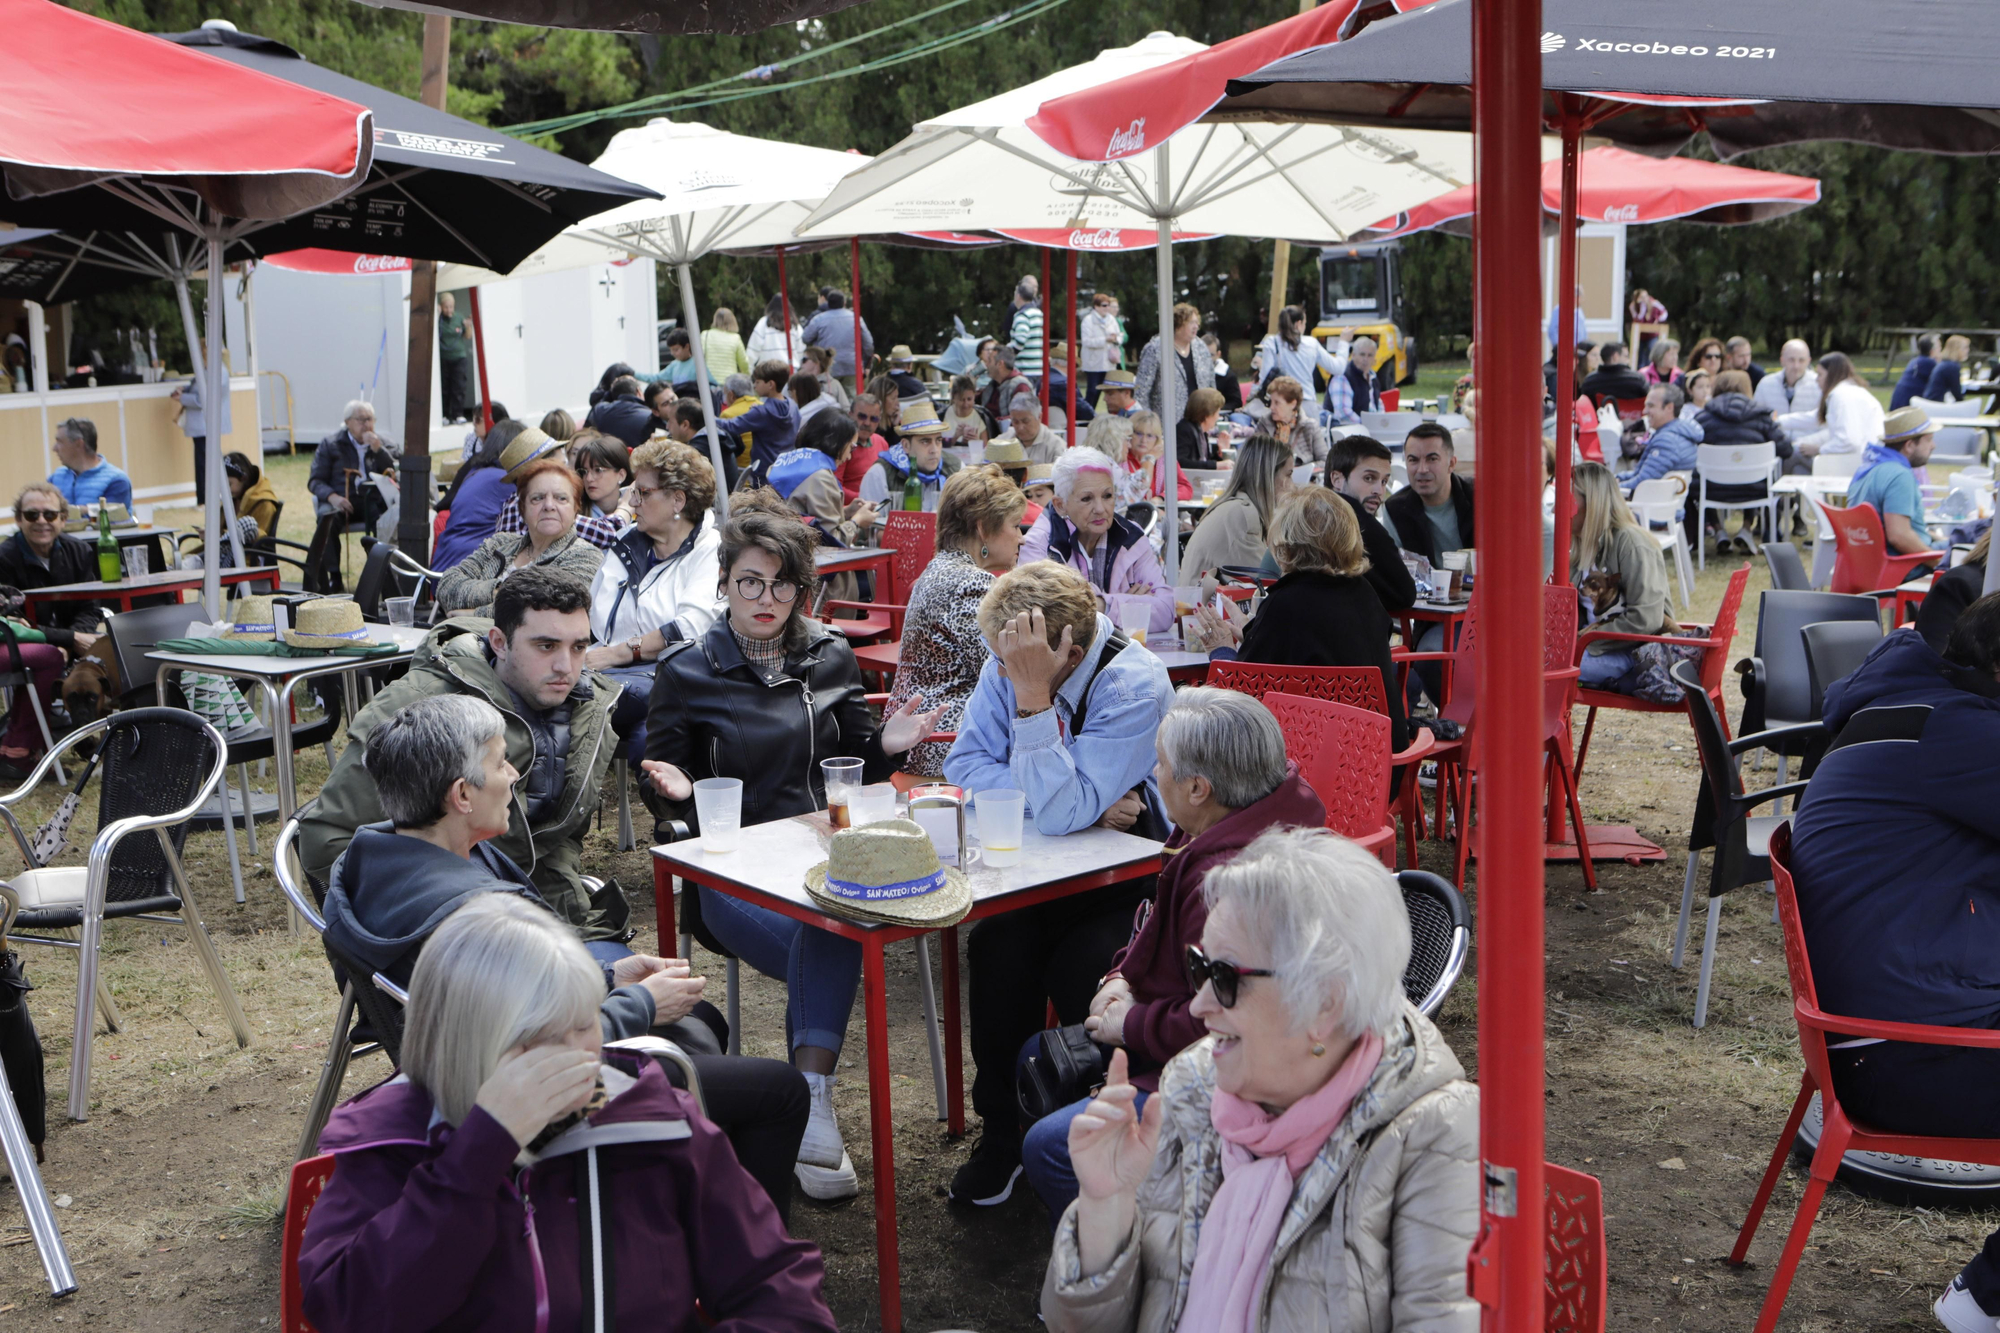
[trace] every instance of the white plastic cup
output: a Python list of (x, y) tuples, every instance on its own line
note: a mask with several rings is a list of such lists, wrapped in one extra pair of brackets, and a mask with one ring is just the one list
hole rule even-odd
[(126, 576), (130, 578), (142, 578), (150, 572), (150, 561), (151, 549), (148, 544), (141, 543), (124, 547), (123, 552)]
[(1016, 789), (992, 789), (977, 793), (974, 799), (984, 865), (996, 868), (1012, 867), (1021, 863), (1025, 801), (1025, 793)]
[(693, 782), (693, 792), (701, 840), (705, 851), (715, 853), (734, 852), (740, 844), (740, 833), (743, 783), (737, 778), (709, 778)]
[(896, 814), (896, 790), (893, 784), (879, 783), (861, 787), (851, 795), (849, 804), (851, 824), (856, 827), (892, 819)]
[(384, 608), (388, 624), (392, 626), (414, 627), (416, 597), (392, 597), (384, 600)]
[(1128, 595), (1115, 595), (1112, 599), (1116, 606), (1116, 620), (1119, 628), (1132, 641), (1143, 645), (1146, 641), (1152, 610), (1151, 598)]

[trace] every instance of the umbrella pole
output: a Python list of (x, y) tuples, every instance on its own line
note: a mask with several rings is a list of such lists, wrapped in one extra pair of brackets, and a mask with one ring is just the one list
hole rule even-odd
[[(209, 391), (210, 375), (203, 353), (204, 344), (193, 312), (186, 266), (181, 261), (177, 242), (170, 248), (175, 266), (174, 285), (204, 415), (204, 457), (201, 461), (209, 502), (203, 509), (204, 551), (216, 552), (219, 533), (213, 488), (213, 470), (207, 461), (215, 455), (220, 442), (214, 433), (219, 417)], [(211, 560), (204, 575), (203, 599), (211, 621), (219, 620), (223, 613), (220, 598), (219, 570), (216, 562)]]
[[(715, 473), (716, 495), (715, 506), (718, 523), (728, 520), (726, 474), (713, 404), (714, 396), (708, 377), (703, 348), (699, 337), (690, 337), (695, 362), (710, 459)], [(675, 265), (680, 289), (684, 325), (691, 330), (699, 328), (690, 263), (680, 262)]]
[(482, 439), (493, 428), (492, 411), (483, 336), (483, 323), (481, 314), (480, 291), (476, 285), (468, 289), (468, 302), (473, 334), (481, 413), (479, 433)]
[(1080, 357), (1078, 343), (1077, 314), (1077, 293), (1079, 277), (1078, 251), (1068, 250), (1067, 255), (1067, 301), (1066, 344), (1070, 350), (1066, 367), (1066, 447), (1074, 447), (1076, 442), (1076, 424)]
[(1569, 340), (1551, 349), (1556, 363), (1557, 446), (1554, 471), (1554, 557), (1550, 578), (1552, 582), (1566, 582), (1569, 577), (1571, 533), (1575, 381), (1575, 350), (1572, 333), (1576, 311), (1577, 234), (1581, 123), (1574, 95), (1561, 93), (1562, 176), (1558, 233), (1557, 329)]
[(853, 313), (853, 353), (855, 384), (855, 393), (857, 397), (864, 391), (865, 372), (862, 339), (861, 286), (859, 236), (850, 238), (851, 283), (852, 297), (850, 302)]
[(1155, 150), (1157, 197), (1156, 281), (1159, 328), (1156, 409), (1160, 418), (1163, 454), (1163, 493), (1161, 501), (1166, 510), (1163, 531), (1163, 572), (1169, 587), (1176, 585), (1179, 551), (1177, 476), (1178, 469), (1177, 450), (1172, 438), (1177, 432), (1171, 415), (1172, 377), (1180, 372), (1173, 350), (1173, 266), (1171, 246), (1171, 219), (1168, 214), (1170, 150), (1164, 141)]
[[(209, 280), (206, 303), (206, 325), (211, 334), (207, 344), (208, 350), (209, 383), (217, 388), (219, 401), (225, 411), (229, 407), (230, 388), (222, 357), (226, 320), (222, 304), (225, 276), (223, 265), (223, 242), (219, 234), (211, 233), (207, 243)], [(210, 508), (220, 529), (214, 549), (221, 550), (224, 541), (233, 549), (235, 568), (247, 566), (240, 535), (234, 522), (234, 507), (227, 484), (223, 456), (223, 440), (211, 435), (208, 461)], [(215, 605), (220, 605), (219, 569), (210, 568), (215, 582)]]
[(1051, 251), (1045, 246), (1041, 253), (1042, 265), (1041, 282), (1039, 294), (1043, 312), (1041, 399), (1042, 403), (1042, 421), (1046, 426), (1051, 408), (1049, 388), (1052, 374), (1050, 302), (1051, 280)]
[(1486, 361), (1482, 378), (1482, 442), (1492, 462), (1481, 468), (1476, 497), (1480, 552), (1476, 703), (1482, 750), (1478, 821), (1471, 831), (1479, 859), (1478, 961), (1482, 1225), (1469, 1260), (1469, 1287), (1485, 1309), (1483, 1326), (1499, 1333), (1537, 1333), (1544, 1327), (1544, 851), (1540, 799), (1543, 786), (1543, 591), (1537, 535), (1541, 486), (1538, 340), (1529, 324), (1539, 306), (1542, 199), (1539, 144), (1542, 77), (1539, 0), (1475, 0), (1473, 80), (1479, 190), (1475, 230), (1476, 320)]
[(795, 369), (797, 362), (793, 346), (791, 308), (789, 302), (786, 263), (786, 246), (777, 246), (776, 253), (784, 333), (788, 363)]

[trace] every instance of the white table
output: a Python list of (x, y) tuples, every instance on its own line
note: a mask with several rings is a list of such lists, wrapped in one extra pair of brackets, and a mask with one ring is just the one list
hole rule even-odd
[[(929, 933), (925, 927), (885, 925), (831, 916), (804, 891), (805, 872), (826, 859), (833, 828), (823, 815), (808, 815), (744, 828), (736, 852), (709, 853), (700, 838), (653, 848), (659, 951), (672, 954), (675, 922), (673, 877), (706, 887), (856, 941), (863, 945), (863, 985), (881, 1315), (886, 1333), (899, 1333), (901, 1326), (898, 1239), (894, 1186), (892, 1088), (888, 1057), (884, 949), (887, 944)], [(966, 922), (1155, 873), (1161, 865), (1161, 843), (1097, 827), (1062, 837), (1047, 837), (1027, 826), (1019, 865), (997, 870), (975, 859), (967, 871), (975, 901)], [(943, 928), (945, 1039), (950, 1134), (964, 1134), (957, 926)]]

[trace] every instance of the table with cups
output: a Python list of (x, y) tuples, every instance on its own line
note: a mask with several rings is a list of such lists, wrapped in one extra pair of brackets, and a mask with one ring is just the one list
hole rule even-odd
[[(1024, 792), (992, 789), (960, 802), (956, 787), (919, 787), (910, 792), (906, 812), (893, 785), (861, 783), (861, 760), (824, 760), (829, 811), (741, 827), (741, 780), (705, 779), (692, 784), (701, 837), (652, 848), (660, 952), (674, 953), (676, 879), (726, 894), (860, 943), (878, 1256), (878, 1281), (883, 1327), (894, 1333), (901, 1325), (885, 966), (886, 945), (935, 932), (943, 936), (944, 1117), (954, 1138), (964, 1133), (963, 1072), (957, 935), (960, 924), (1156, 873), (1162, 864), (1161, 843), (1097, 826), (1061, 837), (1040, 834), (1025, 817)], [(899, 835), (928, 834), (943, 873), (969, 889), (970, 908), (947, 923), (897, 919), (874, 901), (858, 901), (851, 912), (834, 907), (828, 888), (833, 838), (842, 831), (887, 821)], [(900, 885), (867, 894), (871, 898), (901, 898)]]
[[(96, 581), (54, 585), (24, 591), (30, 608), (61, 601), (89, 601), (115, 607), (119, 611), (131, 611), (138, 600), (201, 590), (204, 578), (203, 569), (169, 570), (135, 573), (128, 568), (127, 577), (115, 583)], [(279, 586), (280, 572), (276, 567), (255, 567), (244, 569), (226, 569), (219, 572), (219, 580), (224, 586), (262, 582), (275, 592)]]

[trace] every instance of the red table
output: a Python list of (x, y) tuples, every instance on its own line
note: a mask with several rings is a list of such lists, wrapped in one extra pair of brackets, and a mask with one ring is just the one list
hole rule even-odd
[(815, 571), (822, 576), (843, 572), (870, 570), (885, 571), (897, 552), (889, 548), (819, 548), (815, 553)]
[[(62, 601), (85, 601), (115, 603), (120, 611), (131, 611), (137, 599), (201, 589), (205, 571), (197, 569), (161, 571), (112, 583), (96, 581), (49, 586), (26, 591), (25, 596), (30, 607)], [(219, 579), (224, 586), (264, 581), (273, 593), (278, 592), (280, 572), (275, 566), (222, 570)]]
[[(1471, 602), (1443, 602), (1420, 600), (1400, 614), (1403, 649), (1392, 652), (1392, 659), (1399, 664), (1397, 688), (1407, 690), (1408, 666), (1400, 654), (1415, 651), (1420, 634), (1417, 623), (1443, 625), (1445, 632), (1441, 651), (1449, 654), (1457, 643), (1459, 626), (1469, 613)], [(1440, 708), (1449, 698), (1451, 683), (1451, 662), (1446, 660), (1438, 664), (1441, 671), (1441, 687), (1445, 698), (1434, 701)]]
[[(833, 828), (823, 815), (808, 815), (744, 828), (737, 851), (719, 854), (705, 852), (700, 839), (653, 848), (660, 954), (672, 955), (676, 938), (673, 875), (861, 943), (880, 1306), (885, 1333), (901, 1330), (900, 1273), (894, 1180), (891, 1084), (888, 1057), (884, 947), (931, 932), (927, 928), (877, 925), (830, 916), (808, 897), (802, 885), (806, 871), (825, 859)], [(1097, 827), (1064, 837), (1048, 837), (1026, 828), (1020, 866), (997, 870), (975, 862), (969, 873), (975, 900), (966, 922), (1155, 873), (1162, 863), (1159, 843)], [(949, 1096), (949, 1131), (955, 1137), (964, 1133), (957, 926), (942, 929), (945, 1049)]]

